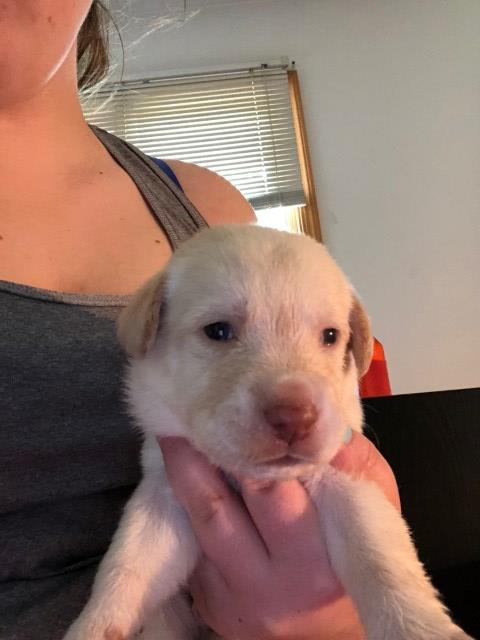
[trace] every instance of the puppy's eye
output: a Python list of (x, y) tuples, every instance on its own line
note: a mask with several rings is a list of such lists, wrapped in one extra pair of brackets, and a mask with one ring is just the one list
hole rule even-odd
[(227, 322), (215, 322), (204, 327), (204, 332), (208, 338), (212, 340), (219, 341), (230, 341), (235, 337), (232, 326)]
[(324, 330), (323, 331), (323, 344), (327, 346), (333, 345), (337, 341), (338, 333), (337, 329), (333, 328), (328, 328)]

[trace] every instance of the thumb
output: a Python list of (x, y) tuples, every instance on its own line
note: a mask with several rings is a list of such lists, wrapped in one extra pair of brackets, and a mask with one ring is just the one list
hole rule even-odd
[(333, 467), (347, 474), (353, 478), (367, 480), (376, 483), (382, 490), (385, 494), (388, 500), (400, 511), (400, 499), (397, 484), (392, 470), (382, 455), (368, 439), (358, 432), (354, 432), (350, 441), (342, 447), (331, 462)]

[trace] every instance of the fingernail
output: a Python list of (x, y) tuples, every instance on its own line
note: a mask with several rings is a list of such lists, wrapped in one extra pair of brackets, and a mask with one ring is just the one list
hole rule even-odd
[(353, 433), (351, 427), (347, 427), (347, 428), (344, 434), (343, 442), (344, 444), (348, 444), (351, 441)]

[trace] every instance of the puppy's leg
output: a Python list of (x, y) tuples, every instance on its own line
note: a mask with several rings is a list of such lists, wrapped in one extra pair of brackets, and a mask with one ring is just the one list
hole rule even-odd
[(369, 640), (465, 640), (469, 637), (452, 622), (429, 580), (418, 558), (406, 524), (398, 512), (387, 500), (379, 488), (367, 481), (355, 481), (340, 472), (328, 469), (316, 489), (311, 490), (318, 507), (330, 559), (333, 567), (348, 594), (352, 597)]
[[(170, 489), (159, 474), (146, 474), (127, 505), (126, 509), (112, 543), (101, 564), (95, 580), (90, 600), (78, 619), (70, 628), (64, 640), (128, 640), (141, 629), (145, 620), (159, 604), (164, 602), (177, 592), (179, 588), (186, 580), (193, 569), (198, 557), (198, 546), (186, 515), (173, 497)], [(163, 640), (176, 640), (182, 636), (174, 631), (168, 632), (164, 629), (159, 631), (159, 637)]]

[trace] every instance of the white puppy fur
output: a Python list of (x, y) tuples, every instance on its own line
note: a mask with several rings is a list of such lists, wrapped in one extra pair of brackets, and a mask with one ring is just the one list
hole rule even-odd
[[(458, 640), (469, 638), (449, 618), (417, 557), (405, 522), (375, 484), (350, 478), (328, 465), (340, 447), (347, 426), (362, 431), (362, 412), (358, 392), (358, 378), (369, 368), (372, 343), (368, 319), (346, 278), (322, 245), (306, 237), (247, 225), (235, 225), (203, 231), (182, 245), (162, 273), (153, 277), (135, 296), (119, 320), (119, 338), (131, 357), (127, 380), (127, 393), (132, 413), (145, 436), (142, 459), (144, 477), (127, 505), (120, 526), (97, 574), (90, 601), (64, 640), (124, 640), (137, 637), (153, 640), (192, 640), (200, 632), (181, 591), (198, 560), (199, 548), (187, 517), (168, 485), (156, 436), (183, 435), (215, 465), (231, 475), (240, 474), (265, 478), (299, 477), (304, 483), (318, 509), (332, 566), (357, 608), (368, 640)], [(225, 323), (208, 337), (204, 328), (220, 322)]]

